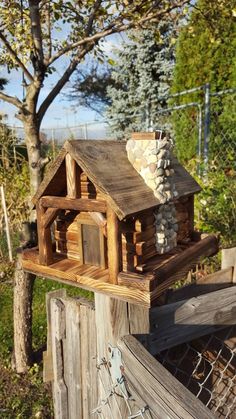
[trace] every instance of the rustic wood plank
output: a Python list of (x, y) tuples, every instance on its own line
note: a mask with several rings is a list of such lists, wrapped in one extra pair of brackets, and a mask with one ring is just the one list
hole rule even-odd
[(50, 227), (45, 228), (44, 226), (44, 222), (43, 217), (44, 217), (45, 209), (39, 203), (36, 205), (37, 211), (37, 228), (38, 236), (39, 258), (39, 263), (46, 266), (50, 265), (53, 261), (52, 241)]
[(128, 304), (129, 327), (129, 333), (135, 336), (139, 341), (141, 343), (145, 346), (146, 349), (149, 349), (149, 344), (150, 322), (150, 309), (139, 306), (135, 304)]
[[(108, 362), (109, 357), (108, 344), (116, 346), (119, 338), (124, 335), (129, 333), (129, 323), (127, 313), (127, 304), (116, 299), (95, 293), (95, 314), (97, 333), (97, 347), (98, 365), (104, 358)], [(109, 405), (112, 410), (113, 416), (115, 418), (123, 418), (128, 416), (128, 412), (127, 407), (122, 397), (114, 396), (109, 399), (108, 406), (104, 408), (104, 417), (109, 418), (111, 414), (109, 409)], [(99, 373), (99, 396), (100, 400), (107, 396), (110, 388), (111, 390), (112, 384), (106, 366), (101, 365)], [(117, 388), (117, 392), (119, 395), (119, 388)]]
[(211, 419), (215, 418), (212, 412), (174, 377), (157, 361), (153, 358), (137, 340), (132, 336), (125, 336), (118, 342), (118, 346), (121, 351), (124, 364), (124, 374), (126, 379), (131, 385), (135, 392), (140, 395), (150, 409), (152, 419), (200, 419), (198, 418)]
[(52, 382), (54, 378), (53, 374), (52, 355), (51, 331), (51, 300), (56, 298), (65, 297), (66, 295), (66, 290), (64, 289), (59, 289), (47, 293), (46, 296), (46, 303), (47, 325), (47, 349), (43, 354), (43, 380), (45, 383), (48, 382)]
[(196, 297), (200, 295), (215, 291), (232, 286), (233, 284), (233, 267), (227, 269), (221, 270), (212, 274), (204, 276), (200, 279), (198, 279), (196, 283), (190, 284), (176, 290), (169, 290), (167, 298), (168, 303), (172, 303), (189, 298)]
[(91, 418), (91, 412), (98, 404), (98, 378), (97, 361), (96, 336), (95, 313), (94, 306), (91, 304), (85, 303), (79, 299), (80, 305), (80, 313), (81, 355), (81, 363), (82, 385), (83, 393), (82, 391), (83, 414), (83, 419), (87, 419)]
[[(141, 305), (145, 307), (150, 307), (150, 293), (142, 290), (120, 285), (112, 284), (108, 282), (109, 275), (107, 270), (100, 269), (99, 267), (97, 272), (101, 273), (103, 279), (95, 279), (93, 274), (91, 278), (90, 276), (86, 276), (83, 272), (84, 266), (80, 266), (78, 262), (78, 271), (80, 267), (81, 269), (80, 275), (67, 270), (62, 272), (60, 265), (61, 261), (58, 262), (49, 266), (45, 266), (37, 264), (28, 259), (22, 261), (24, 270), (59, 282), (68, 284), (82, 288), (90, 291), (104, 293), (102, 294), (113, 296), (121, 300)], [(71, 260), (69, 261), (75, 263), (77, 261)], [(33, 258), (35, 259), (34, 253)]]
[(235, 324), (236, 302), (236, 287), (232, 287), (213, 292), (189, 299), (151, 309), (151, 322), (153, 332), (150, 337), (151, 353), (157, 353), (163, 350), (214, 332), (227, 326)]
[(55, 237), (56, 239), (65, 241), (70, 242), (77, 243), (78, 239), (78, 235), (77, 231), (71, 230), (59, 231), (61, 230), (55, 230)]
[(82, 377), (81, 373), (82, 367), (81, 361), (82, 361), (81, 345), (80, 322), (80, 305), (78, 300), (72, 298), (62, 299), (65, 309), (65, 317), (66, 335), (63, 341), (63, 359), (64, 379), (68, 395), (68, 419), (75, 419), (79, 417), (83, 417), (82, 400)]
[(117, 284), (118, 278), (118, 274), (120, 270), (119, 246), (119, 238), (118, 219), (114, 211), (108, 206), (107, 211), (107, 248), (109, 276), (109, 281), (113, 284)]
[(118, 275), (118, 284), (122, 286), (122, 285), (130, 287), (137, 288), (144, 291), (151, 291), (152, 289), (152, 283), (154, 283), (150, 280), (152, 279), (152, 275), (145, 275), (133, 272), (120, 272)]
[(69, 198), (54, 196), (43, 196), (40, 200), (42, 206), (48, 208), (48, 207), (60, 209), (71, 210), (85, 211), (106, 212), (106, 202), (96, 200), (92, 199), (84, 199), (86, 198), (74, 199)]
[(49, 228), (56, 218), (60, 210), (59, 210), (55, 208), (47, 208), (42, 218), (42, 223), (44, 228)]
[(56, 299), (52, 299), (50, 304), (51, 306), (51, 318), (52, 352), (53, 367), (54, 377), (53, 389), (54, 407), (54, 411), (55, 419), (68, 419), (68, 398), (67, 389), (64, 381), (63, 372), (63, 354), (61, 341), (65, 338), (65, 327), (64, 306), (60, 300)]
[(75, 199), (80, 197), (80, 170), (76, 162), (71, 156), (68, 152), (65, 157), (66, 167), (66, 171), (67, 191), (67, 197), (69, 198), (73, 198)]
[(157, 284), (162, 284), (165, 280), (169, 287), (172, 283), (167, 279), (169, 278), (184, 267), (185, 265), (189, 264), (196, 259), (201, 256), (210, 256), (216, 254), (219, 248), (218, 245), (218, 238), (214, 235), (209, 235), (209, 236), (193, 245), (169, 261), (164, 265), (153, 270)]

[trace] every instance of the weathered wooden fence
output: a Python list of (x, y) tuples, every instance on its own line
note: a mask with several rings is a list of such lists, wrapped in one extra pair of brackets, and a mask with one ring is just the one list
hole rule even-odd
[(236, 358), (236, 302), (235, 269), (227, 265), (224, 269), (212, 275), (205, 277), (196, 283), (170, 293), (165, 305), (148, 310), (101, 295), (95, 295), (96, 312), (93, 304), (83, 299), (68, 298), (63, 290), (55, 291), (47, 295), (48, 330), (47, 351), (44, 355), (44, 380), (52, 382), (55, 419), (70, 419), (98, 417), (108, 419), (131, 418), (182, 419), (194, 418), (198, 419), (223, 418), (234, 419), (236, 415), (236, 378), (235, 374)]
[(44, 355), (44, 381), (52, 381), (52, 386), (54, 406), (55, 418), (86, 418), (90, 417), (90, 413), (98, 403), (98, 373), (97, 368), (95, 316), (95, 312), (93, 304), (86, 300), (66, 297), (65, 290), (60, 290), (47, 294), (48, 337), (47, 340), (47, 351)]

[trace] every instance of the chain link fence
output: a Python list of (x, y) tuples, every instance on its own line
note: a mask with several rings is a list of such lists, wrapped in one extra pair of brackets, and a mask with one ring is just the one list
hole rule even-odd
[(236, 327), (232, 326), (221, 331), (161, 352), (157, 358), (171, 373), (175, 377), (210, 409), (214, 412), (216, 418), (234, 419), (236, 416), (236, 378), (235, 374), (236, 360), (236, 346), (235, 341), (236, 331)]

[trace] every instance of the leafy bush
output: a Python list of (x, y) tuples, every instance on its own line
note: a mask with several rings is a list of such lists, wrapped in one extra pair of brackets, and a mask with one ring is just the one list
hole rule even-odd
[(203, 231), (210, 232), (219, 232), (221, 237), (221, 242), (223, 246), (228, 246), (235, 245), (236, 241), (236, 172), (232, 170), (228, 172), (221, 171), (214, 167), (209, 167), (207, 179), (204, 180), (198, 179), (198, 181), (201, 185), (203, 189), (200, 194), (196, 198), (197, 217), (196, 222), (198, 228)]

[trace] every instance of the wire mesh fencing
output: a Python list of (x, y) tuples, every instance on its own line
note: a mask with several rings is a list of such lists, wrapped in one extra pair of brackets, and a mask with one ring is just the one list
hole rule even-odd
[(210, 132), (210, 138), (209, 157), (218, 168), (227, 171), (236, 170), (236, 90), (227, 90), (211, 94), (211, 109)]
[[(109, 365), (109, 361), (104, 358), (97, 365), (98, 378), (98, 382), (103, 392), (104, 396), (98, 400), (98, 405), (92, 410), (91, 415), (92, 417), (104, 419), (134, 419), (139, 418), (148, 419), (152, 419), (151, 413), (149, 408), (147, 405), (139, 407), (136, 402), (134, 405), (134, 399), (130, 392), (127, 389), (127, 384), (124, 379), (124, 375), (121, 375), (121, 378), (115, 381), (112, 377), (111, 372)], [(114, 416), (113, 404), (117, 405), (116, 406), (116, 416)], [(124, 417), (124, 411), (126, 412)]]
[(236, 377), (235, 373), (236, 363), (236, 325), (230, 327), (215, 333), (201, 338), (188, 343), (185, 343), (164, 351), (157, 355), (157, 359), (187, 388), (213, 412), (217, 418), (232, 419), (236, 418)]

